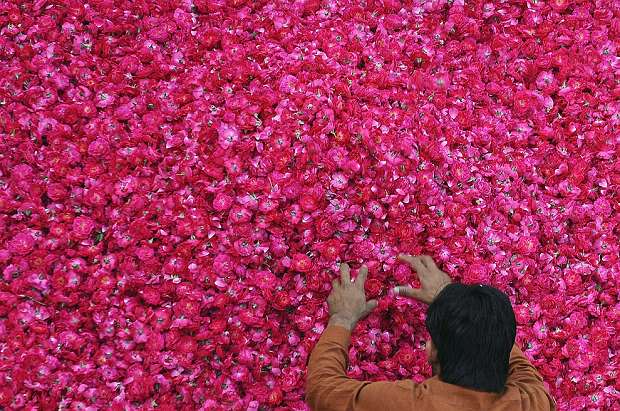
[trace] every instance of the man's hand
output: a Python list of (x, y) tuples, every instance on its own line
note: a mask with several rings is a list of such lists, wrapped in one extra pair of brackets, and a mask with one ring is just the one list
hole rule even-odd
[(430, 256), (413, 256), (404, 254), (400, 254), (397, 258), (407, 263), (416, 271), (421, 283), (421, 288), (415, 289), (409, 286), (398, 286), (394, 288), (394, 292), (398, 295), (413, 298), (428, 304), (432, 303), (435, 298), (451, 281), (449, 276), (438, 268), (433, 260)]
[(329, 305), (330, 319), (329, 324), (343, 326), (349, 330), (353, 329), (359, 320), (363, 318), (378, 305), (376, 300), (366, 301), (364, 286), (368, 272), (367, 266), (362, 266), (355, 281), (352, 282), (350, 276), (350, 267), (345, 263), (340, 265), (340, 272), (341, 276), (340, 281), (336, 279), (332, 281), (332, 291), (327, 300)]

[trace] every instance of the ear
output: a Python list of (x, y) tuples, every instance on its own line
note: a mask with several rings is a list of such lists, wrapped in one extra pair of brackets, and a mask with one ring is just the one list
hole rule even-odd
[(429, 363), (437, 363), (438, 359), (437, 356), (437, 352), (436, 348), (431, 339), (429, 339), (426, 343), (426, 351), (427, 359)]

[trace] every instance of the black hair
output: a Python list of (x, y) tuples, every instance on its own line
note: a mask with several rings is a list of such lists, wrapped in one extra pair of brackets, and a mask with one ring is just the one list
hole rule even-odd
[(426, 319), (426, 325), (436, 349), (440, 368), (440, 379), (444, 382), (482, 391), (500, 393), (504, 390), (508, 374), (510, 352), (514, 344), (516, 335), (516, 320), (510, 301), (504, 293), (493, 287), (482, 285), (449, 284), (429, 306)]

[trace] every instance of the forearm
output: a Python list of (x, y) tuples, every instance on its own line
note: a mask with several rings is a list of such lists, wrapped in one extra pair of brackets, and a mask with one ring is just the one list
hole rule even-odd
[(535, 368), (525, 356), (515, 342), (510, 354), (509, 369), (508, 382), (531, 382), (542, 383), (542, 378)]
[(348, 349), (350, 341), (350, 330), (341, 325), (337, 325), (330, 320), (330, 324), (321, 337), (309, 359), (306, 387), (306, 399), (312, 410), (345, 410), (350, 406), (359, 392), (368, 382), (358, 381), (347, 377), (346, 372), (348, 361)]
[(510, 356), (509, 367), (509, 373), (507, 381), (507, 385), (511, 385), (517, 387), (521, 393), (522, 397), (532, 404), (541, 404), (548, 403), (548, 410), (555, 410), (555, 402), (544, 385), (543, 379), (536, 369), (525, 356), (518, 346), (515, 344), (512, 349)]

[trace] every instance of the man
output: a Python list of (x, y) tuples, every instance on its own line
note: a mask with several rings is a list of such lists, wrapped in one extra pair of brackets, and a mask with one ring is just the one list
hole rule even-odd
[(363, 265), (356, 280), (352, 282), (348, 265), (341, 265), (341, 279), (333, 282), (333, 289), (328, 299), (330, 314), (329, 324), (309, 358), (306, 392), (306, 400), (313, 410), (381, 411), (422, 410), (426, 411), (473, 410), (555, 410), (555, 403), (544, 387), (542, 378), (515, 344), (516, 322), (510, 302), (505, 294), (490, 286), (452, 284), (448, 275), (440, 270), (429, 256), (400, 255), (399, 259), (407, 263), (417, 272), (422, 288), (396, 287), (394, 293), (430, 304), (425, 322), (431, 338), (427, 346), (427, 357), (432, 367), (434, 376), (420, 384), (407, 380), (392, 382), (357, 381), (346, 376), (350, 335), (357, 322), (377, 306), (377, 301), (367, 301), (363, 291), (368, 269)]

